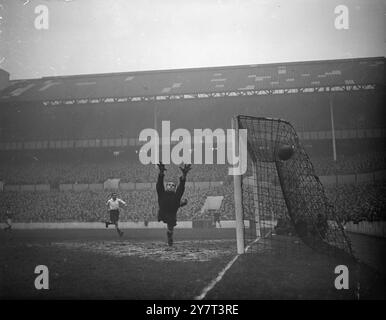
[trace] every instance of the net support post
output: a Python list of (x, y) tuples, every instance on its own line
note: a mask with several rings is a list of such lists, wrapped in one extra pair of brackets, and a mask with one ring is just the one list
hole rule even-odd
[[(242, 196), (242, 175), (233, 175), (234, 185), (234, 195), (235, 205), (236, 229), (237, 251), (238, 254), (242, 254), (245, 252), (244, 241), (244, 223), (243, 219)], [(240, 155), (239, 148), (239, 130), (238, 121), (235, 116), (232, 120), (232, 129), (235, 130), (234, 151), (234, 153), (238, 152)]]
[(254, 160), (252, 166), (252, 179), (251, 183), (252, 183), (253, 196), (254, 206), (254, 210), (253, 215), (255, 223), (255, 234), (256, 238), (260, 238), (261, 237), (260, 226), (260, 221), (259, 202), (259, 198), (258, 193), (259, 195), (258, 184), (258, 170), (256, 160)]

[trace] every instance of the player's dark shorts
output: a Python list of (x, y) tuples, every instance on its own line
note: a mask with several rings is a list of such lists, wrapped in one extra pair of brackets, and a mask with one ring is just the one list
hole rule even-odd
[(161, 214), (159, 211), (158, 213), (158, 221), (161, 221), (167, 224), (167, 228), (170, 230), (174, 228), (177, 224), (176, 217), (175, 215)]
[(118, 222), (119, 218), (119, 210), (112, 210), (108, 211), (110, 212), (110, 220), (113, 224), (114, 223)]

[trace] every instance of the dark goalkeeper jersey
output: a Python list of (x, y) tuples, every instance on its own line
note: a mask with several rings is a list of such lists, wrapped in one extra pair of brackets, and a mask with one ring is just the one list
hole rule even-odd
[(159, 209), (158, 214), (158, 221), (162, 221), (173, 227), (176, 225), (176, 215), (178, 210), (181, 205), (181, 199), (185, 189), (185, 178), (180, 177), (180, 181), (175, 193), (171, 191), (166, 191), (164, 187), (164, 174), (159, 173), (156, 187), (158, 198)]

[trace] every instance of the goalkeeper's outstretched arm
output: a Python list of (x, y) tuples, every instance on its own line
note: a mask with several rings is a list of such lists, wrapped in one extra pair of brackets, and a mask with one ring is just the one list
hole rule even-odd
[(179, 168), (182, 172), (182, 176), (180, 177), (180, 181), (176, 191), (176, 196), (177, 194), (178, 201), (180, 201), (185, 190), (185, 187), (186, 177), (188, 173), (191, 169), (191, 165), (190, 164), (188, 165), (183, 165), (185, 166)]
[(157, 181), (156, 186), (157, 193), (158, 195), (162, 194), (165, 190), (164, 185), (164, 171), (166, 171), (165, 166), (161, 161), (159, 165), (158, 163), (159, 172)]

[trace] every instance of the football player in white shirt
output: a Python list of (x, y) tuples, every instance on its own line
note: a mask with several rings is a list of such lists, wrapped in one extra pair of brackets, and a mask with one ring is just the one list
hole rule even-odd
[(105, 221), (106, 229), (111, 224), (115, 225), (117, 231), (119, 236), (121, 237), (123, 236), (123, 232), (119, 229), (118, 225), (119, 217), (119, 212), (120, 204), (127, 206), (126, 202), (121, 199), (117, 198), (117, 194), (113, 193), (110, 198), (106, 203), (107, 206), (109, 211), (110, 217), (110, 221)]

